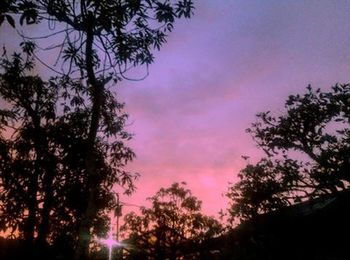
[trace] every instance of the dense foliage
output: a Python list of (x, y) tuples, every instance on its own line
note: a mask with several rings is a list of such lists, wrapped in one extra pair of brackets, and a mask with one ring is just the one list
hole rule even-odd
[(350, 85), (342, 85), (336, 84), (330, 91), (324, 92), (319, 89), (315, 90), (309, 86), (305, 95), (290, 95), (285, 104), (286, 112), (280, 116), (273, 116), (270, 112), (258, 113), (258, 121), (247, 131), (253, 136), (259, 147), (265, 151), (266, 157), (255, 164), (249, 163), (239, 174), (240, 181), (229, 188), (227, 195), (232, 201), (230, 212), (232, 219), (244, 220), (253, 218), (259, 214), (269, 212), (291, 204), (323, 195), (330, 195), (349, 188), (350, 178)]
[(140, 209), (142, 214), (130, 213), (125, 216), (125, 225), (121, 228), (127, 238), (126, 241), (129, 249), (129, 259), (145, 259), (150, 256), (153, 259), (165, 259), (168, 257), (171, 259), (182, 256), (186, 253), (186, 249), (192, 253), (199, 247), (200, 243), (221, 233), (222, 228), (219, 222), (213, 218), (205, 215), (201, 211), (201, 203), (183, 184), (175, 183), (170, 188), (161, 188), (154, 196), (148, 199), (152, 202), (152, 207)]
[[(1, 130), (0, 143), (1, 147), (0, 162), (0, 225), (1, 230), (24, 239), (29, 242), (36, 242), (42, 246), (48, 243), (58, 247), (73, 250), (76, 245), (78, 231), (83, 211), (87, 204), (88, 190), (85, 181), (87, 179), (84, 161), (87, 143), (87, 126), (90, 113), (83, 98), (70, 94), (79, 90), (83, 86), (72, 83), (68, 78), (53, 78), (46, 82), (37, 76), (29, 75), (33, 65), (30, 55), (23, 59), (21, 55), (15, 54), (10, 60), (5, 58), (1, 60), (1, 66), (4, 72), (0, 74), (0, 96), (7, 107), (0, 110), (0, 124)], [(135, 176), (122, 169), (134, 156), (133, 152), (123, 144), (123, 140), (129, 139), (130, 135), (123, 130), (127, 115), (122, 110), (122, 105), (114, 102), (113, 98), (106, 98), (105, 113), (109, 120), (100, 125), (105, 135), (96, 139), (94, 146), (96, 150), (95, 161), (98, 168), (98, 172), (94, 181), (97, 187), (98, 199), (93, 221), (93, 234), (103, 234), (107, 229), (109, 211), (115, 207), (113, 187), (118, 184), (126, 188), (128, 193), (133, 190), (133, 181)], [(114, 137), (112, 141), (108, 136)]]
[[(40, 31), (44, 33), (39, 36), (34, 36), (22, 34), (24, 41), (23, 45), (31, 49), (35, 46), (39, 46), (41, 50), (49, 51), (51, 55), (57, 53), (57, 60), (54, 65), (41, 58), (37, 51), (32, 53), (36, 59), (74, 86), (78, 86), (74, 91), (66, 93), (72, 97), (71, 102), (83, 103), (86, 108), (85, 128), (84, 137), (86, 141), (84, 148), (83, 158), (85, 177), (81, 181), (86, 188), (87, 204), (81, 204), (82, 208), (81, 221), (79, 225), (79, 245), (77, 249), (76, 259), (83, 259), (87, 257), (93, 222), (99, 207), (99, 187), (96, 182), (100, 175), (98, 161), (100, 147), (96, 145), (102, 137), (112, 137), (120, 132), (118, 120), (106, 112), (121, 105), (116, 101), (116, 95), (109, 90), (112, 85), (111, 80), (115, 83), (124, 78), (128, 79), (127, 72), (135, 66), (144, 65), (148, 75), (148, 65), (153, 62), (153, 51), (158, 50), (165, 43), (167, 35), (172, 31), (175, 20), (182, 17), (189, 18), (193, 11), (193, 4), (191, 0), (168, 1), (152, 0), (135, 0), (131, 1), (107, 0), (83, 0), (79, 1), (57, 0), (7, 0), (0, 3), (0, 24), (7, 22), (13, 27), (20, 25), (40, 26)], [(46, 47), (41, 46), (51, 39), (56, 43)], [(48, 27), (44, 30), (43, 21), (47, 21)], [(69, 111), (69, 105), (63, 108)], [(109, 142), (104, 142), (101, 149)]]

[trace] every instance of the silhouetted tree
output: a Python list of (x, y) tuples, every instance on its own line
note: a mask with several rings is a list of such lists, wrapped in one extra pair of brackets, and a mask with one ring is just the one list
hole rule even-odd
[[(90, 230), (96, 210), (97, 188), (93, 180), (97, 178), (98, 170), (94, 159), (96, 156), (95, 141), (97, 137), (101, 122), (105, 120), (103, 110), (106, 96), (110, 96), (107, 86), (112, 78), (116, 82), (128, 76), (124, 75), (129, 69), (139, 65), (147, 66), (153, 62), (153, 49), (159, 49), (166, 39), (167, 34), (173, 29), (173, 25), (176, 18), (184, 17), (189, 18), (193, 10), (193, 4), (191, 0), (172, 1), (146, 0), (121, 1), (117, 0), (84, 0), (78, 1), (54, 0), (27, 1), (23, 0), (7, 0), (0, 7), (0, 23), (6, 19), (11, 25), (16, 26), (12, 14), (18, 14), (20, 23), (33, 24), (47, 20), (49, 24), (58, 23), (54, 30), (39, 38), (47, 39), (50, 35), (58, 38), (58, 34), (62, 33), (62, 42), (49, 49), (57, 48), (65, 64), (62, 68), (62, 73), (77, 78), (85, 84), (82, 90), (86, 93), (90, 101), (86, 151), (85, 158), (85, 168), (87, 172), (87, 178), (85, 182), (88, 188), (88, 203), (85, 208), (80, 227), (80, 245), (77, 251), (77, 258), (82, 259), (86, 258), (89, 242), (91, 237)], [(25, 39), (30, 40), (28, 36), (22, 35)]]
[[(26, 240), (31, 245), (37, 233), (36, 240), (42, 249), (47, 242), (61, 249), (65, 247), (72, 251), (75, 247), (82, 214), (88, 202), (88, 188), (85, 182), (87, 175), (85, 168), (88, 122), (90, 111), (85, 105), (85, 98), (78, 94), (83, 86), (66, 78), (51, 78), (47, 83), (37, 76), (28, 75), (33, 66), (30, 50), (25, 60), (18, 54), (14, 54), (12, 59), (2, 58), (0, 64), (4, 73), (0, 73), (0, 97), (6, 102), (5, 109), (0, 110), (0, 147), (0, 227), (3, 231), (15, 233)], [(134, 157), (133, 152), (123, 144), (123, 140), (129, 139), (130, 135), (123, 130), (126, 119), (122, 105), (115, 102), (112, 96), (107, 96), (103, 107), (106, 120), (100, 124), (104, 135), (95, 140), (95, 162), (99, 170), (93, 181), (97, 187), (96, 208), (92, 225), (92, 234), (103, 234), (107, 229), (109, 211), (116, 206), (112, 187), (117, 184), (126, 188), (126, 192), (132, 192), (134, 176), (122, 168)]]
[(260, 148), (264, 150), (267, 156), (255, 164), (249, 164), (237, 175), (240, 179), (237, 183), (230, 187), (227, 195), (232, 201), (229, 211), (233, 219), (239, 219), (243, 220), (250, 219), (259, 214), (269, 212), (294, 203), (322, 195), (333, 194), (341, 190), (348, 189), (350, 181), (350, 84), (341, 85), (337, 84), (328, 92), (323, 92), (319, 89), (314, 90), (309, 86), (305, 95), (290, 95), (285, 105), (286, 113), (277, 117), (268, 112), (258, 114), (258, 120), (247, 132), (251, 134)]
[(187, 247), (194, 249), (193, 247), (198, 245), (205, 240), (213, 237), (219, 235), (222, 230), (220, 223), (216, 220), (201, 213), (201, 202), (191, 194), (191, 191), (185, 188), (184, 184), (174, 183), (170, 188), (161, 188), (154, 196), (148, 199), (152, 202), (152, 208), (142, 208), (140, 216), (133, 212), (125, 215), (125, 223), (121, 229), (128, 238), (126, 240), (130, 248), (131, 248), (129, 258), (133, 258), (137, 259), (149, 257), (153, 259), (163, 259), (168, 258), (173, 259), (184, 254), (183, 250)]

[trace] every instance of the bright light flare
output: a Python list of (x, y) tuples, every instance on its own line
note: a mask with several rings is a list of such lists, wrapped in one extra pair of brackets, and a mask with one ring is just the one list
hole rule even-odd
[(119, 242), (113, 239), (112, 236), (107, 237), (109, 238), (103, 239), (97, 239), (97, 243), (98, 242), (105, 245), (105, 246), (110, 247), (118, 246), (122, 246), (122, 243)]
[(95, 239), (97, 242), (102, 244), (108, 247), (108, 259), (111, 260), (112, 260), (112, 253), (113, 247), (118, 246), (123, 246), (121, 245), (123, 244), (118, 241), (114, 240), (112, 234), (109, 234), (109, 237), (105, 239), (101, 238)]

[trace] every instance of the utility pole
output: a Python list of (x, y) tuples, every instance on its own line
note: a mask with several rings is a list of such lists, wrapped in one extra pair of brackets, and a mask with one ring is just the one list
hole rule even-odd
[[(120, 203), (119, 196), (118, 192), (116, 195), (117, 199), (116, 197), (117, 204), (114, 213), (114, 217), (116, 217), (116, 240), (119, 244), (119, 219), (122, 215), (122, 205)], [(117, 257), (118, 259), (122, 259), (123, 248), (118, 248), (117, 253)]]

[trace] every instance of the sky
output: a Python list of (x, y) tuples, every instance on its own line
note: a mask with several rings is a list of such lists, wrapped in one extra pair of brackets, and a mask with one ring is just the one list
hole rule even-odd
[(304, 93), (308, 84), (326, 90), (336, 83), (347, 83), (350, 70), (350, 1), (275, 1), (197, 0), (195, 14), (192, 19), (180, 21), (175, 27), (175, 31), (171, 34), (165, 47), (157, 54), (155, 63), (151, 66), (148, 78), (140, 82), (124, 82), (119, 90), (120, 99), (126, 103), (126, 109), (130, 116), (130, 125), (128, 129), (135, 135), (131, 145), (138, 158), (128, 167), (140, 173), (141, 177), (137, 183), (137, 191), (131, 198), (125, 197), (123, 201), (140, 205), (147, 205), (145, 198), (151, 196), (161, 187), (170, 186), (172, 182), (185, 181), (194, 194), (203, 201), (203, 212), (215, 216), (219, 210), (227, 208), (227, 199), (222, 195), (227, 190), (229, 183), (237, 181), (237, 174), (246, 164), (240, 155), (250, 155), (252, 162), (263, 155), (258, 149), (252, 139), (245, 131), (255, 120), (255, 115), (259, 112), (270, 110), (277, 115), (283, 113), (284, 102), (290, 94)]
[[(255, 115), (259, 112), (270, 110), (275, 114), (282, 114), (284, 102), (289, 95), (305, 92), (307, 84), (326, 90), (336, 83), (347, 83), (350, 70), (350, 1), (340, 0), (335, 1), (311, 0), (274, 0), (263, 1), (253, 0), (194, 0), (196, 9), (193, 18), (177, 22), (168, 42), (159, 52), (155, 53), (155, 62), (150, 67), (150, 75), (144, 80), (136, 82), (124, 81), (116, 87), (119, 100), (125, 102), (129, 120), (127, 129), (134, 134), (134, 139), (129, 143), (138, 157), (127, 167), (132, 171), (137, 171), (142, 175), (136, 183), (137, 191), (130, 197), (122, 196), (122, 202), (143, 206), (147, 204), (146, 198), (152, 196), (161, 187), (168, 187), (174, 182), (186, 181), (188, 187), (203, 203), (203, 210), (206, 214), (217, 215), (218, 211), (227, 207), (227, 199), (223, 196), (230, 182), (237, 182), (237, 174), (245, 165), (242, 155), (250, 155), (252, 162), (263, 155), (258, 149), (252, 139), (245, 131), (255, 120)], [(11, 43), (11, 37), (7, 37), (4, 31), (0, 31), (0, 42)], [(134, 207), (128, 206), (125, 211), (134, 210)]]

